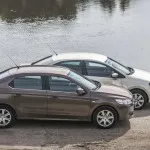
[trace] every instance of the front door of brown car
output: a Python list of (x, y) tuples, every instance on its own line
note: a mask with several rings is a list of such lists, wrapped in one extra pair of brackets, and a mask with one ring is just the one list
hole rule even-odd
[(87, 119), (89, 114), (90, 104), (90, 97), (88, 93), (83, 95), (82, 96), (77, 94), (76, 91), (78, 85), (67, 79), (62, 77), (51, 76), (50, 78), (49, 76), (49, 82), (50, 88), (47, 92), (48, 96), (48, 117), (51, 117), (63, 119), (81, 119), (79, 118), (85, 119), (83, 118)]
[(47, 97), (46, 90), (42, 90), (42, 80), (40, 76), (26, 76), (22, 77), (18, 77), (16, 78), (12, 81), (10, 86), (12, 87), (12, 95), (14, 100), (17, 113), (19, 118), (44, 118), (46, 117), (47, 109), (47, 103), (48, 99)]

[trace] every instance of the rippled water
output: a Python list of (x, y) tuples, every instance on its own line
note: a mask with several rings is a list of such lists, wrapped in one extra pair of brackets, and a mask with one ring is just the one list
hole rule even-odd
[(52, 49), (58, 53), (62, 52), (79, 51), (83, 51), (96, 52), (104, 54), (114, 58), (128, 65), (143, 69), (150, 71), (149, 61), (150, 53), (150, 21), (149, 17), (150, 11), (150, 0), (0, 0), (0, 68), (3, 69), (13, 65), (6, 55), (9, 55), (17, 64), (31, 62), (52, 53)]

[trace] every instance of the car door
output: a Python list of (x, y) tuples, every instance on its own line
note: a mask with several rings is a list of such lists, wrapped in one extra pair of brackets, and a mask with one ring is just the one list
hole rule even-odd
[(25, 76), (19, 76), (15, 78), (14, 79), (9, 85), (12, 88), (11, 91), (15, 104), (15, 109), (17, 112), (19, 118), (44, 118), (46, 117), (47, 109), (47, 103), (48, 99), (47, 97), (46, 90), (44, 90), (44, 86), (42, 81), (43, 79), (43, 77), (36, 75), (29, 75)]
[(48, 117), (60, 118), (65, 119), (87, 119), (88, 115), (89, 115), (90, 103), (90, 94), (88, 93), (84, 95), (80, 96), (76, 93), (77, 86), (80, 86), (75, 83), (64, 77), (56, 75), (52, 75), (54, 76), (49, 76), (47, 77), (49, 85), (49, 89), (47, 92), (49, 98), (48, 101)]
[(112, 78), (112, 73), (117, 72), (115, 73), (119, 73), (114, 70), (114, 69), (104, 64), (98, 62), (90, 61), (85, 61), (85, 68), (86, 72), (85, 76), (92, 80), (102, 82), (100, 83), (109, 84), (121, 85), (121, 81), (120, 78)]
[(83, 65), (84, 62), (79, 60), (70, 60), (72, 61), (68, 60), (70, 61), (62, 61), (55, 64), (55, 65), (60, 66), (66, 67), (71, 69), (81, 74), (84, 74), (84, 70)]

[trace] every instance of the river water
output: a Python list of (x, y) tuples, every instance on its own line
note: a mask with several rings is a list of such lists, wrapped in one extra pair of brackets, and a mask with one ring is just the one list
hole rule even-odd
[(52, 54), (54, 49), (58, 53), (65, 52), (82, 51), (95, 52), (107, 55), (130, 66), (150, 71), (150, 20), (149, 16), (150, 12), (150, 0), (0, 0), (0, 70), (15, 65), (9, 60), (8, 56), (18, 64), (31, 62), (45, 56)]

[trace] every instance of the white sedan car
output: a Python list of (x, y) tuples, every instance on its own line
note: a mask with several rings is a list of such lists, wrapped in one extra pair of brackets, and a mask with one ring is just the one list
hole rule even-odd
[(131, 91), (135, 100), (135, 109), (142, 109), (146, 103), (150, 102), (150, 73), (137, 69), (125, 66), (114, 60), (106, 56), (100, 54), (92, 53), (64, 53), (62, 54), (55, 55), (49, 56), (47, 57), (32, 63), (32, 65), (55, 65), (64, 66), (72, 69), (83, 75), (84, 75), (93, 80), (96, 81), (106, 84), (112, 84), (124, 86)]

